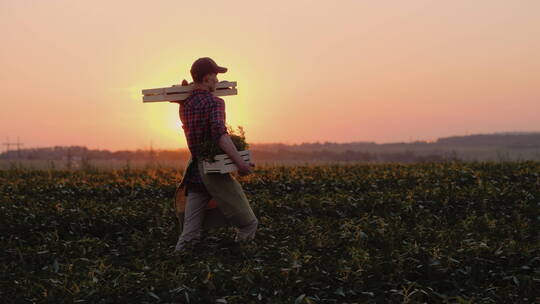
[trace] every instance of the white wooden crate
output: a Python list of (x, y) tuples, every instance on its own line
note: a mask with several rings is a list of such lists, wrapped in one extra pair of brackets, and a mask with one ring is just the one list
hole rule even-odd
[[(219, 154), (214, 157), (215, 162), (210, 163), (206, 161), (203, 162), (204, 173), (219, 173), (223, 174), (233, 172), (238, 170), (237, 166), (234, 163), (227, 154)], [(240, 156), (247, 162), (251, 161), (250, 160), (250, 150), (239, 151)]]
[[(184, 86), (180, 85), (173, 85), (173, 86), (164, 88), (146, 89), (142, 90), (143, 98), (143, 102), (152, 102), (175, 101), (180, 101), (184, 100), (191, 95), (191, 92), (195, 86), (191, 85)], [(212, 93), (216, 96), (222, 96), (237, 95), (237, 82), (221, 81), (216, 86), (216, 90)]]

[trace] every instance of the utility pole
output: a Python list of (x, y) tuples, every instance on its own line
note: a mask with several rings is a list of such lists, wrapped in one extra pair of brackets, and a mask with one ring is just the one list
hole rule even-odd
[(69, 147), (68, 150), (66, 160), (66, 168), (69, 170), (73, 169), (72, 168), (72, 159), (73, 157), (71, 151), (71, 147)]
[(7, 141), (1, 144), (4, 146), (6, 146), (6, 154), (10, 152), (11, 151), (10, 147), (12, 146), (16, 146), (17, 148), (17, 158), (20, 158), (20, 147), (24, 145), (20, 141), (18, 136), (17, 138), (17, 142), (10, 142), (9, 137), (5, 140)]
[(156, 153), (153, 148), (153, 142), (151, 139), (150, 148), (150, 160), (151, 158), (152, 165), (154, 165), (156, 158)]
[(146, 167), (149, 168), (153, 168), (155, 167), (156, 159), (156, 153), (153, 148), (153, 142), (151, 139), (150, 144), (150, 146), (148, 150), (147, 155), (148, 158), (146, 163)]
[(16, 142), (17, 150), (17, 157), (19, 160), (21, 156), (21, 152), (20, 148), (23, 144), (24, 143), (20, 143), (19, 137), (17, 137), (17, 144)]
[(9, 137), (7, 137), (5, 142), (1, 144), (4, 146), (6, 146), (6, 150), (5, 151), (6, 153), (10, 151), (11, 142), (10, 144), (9, 139)]

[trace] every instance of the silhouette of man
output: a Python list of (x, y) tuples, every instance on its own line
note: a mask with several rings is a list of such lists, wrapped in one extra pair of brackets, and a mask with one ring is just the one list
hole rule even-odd
[[(238, 152), (229, 135), (225, 124), (226, 118), (224, 100), (212, 94), (216, 89), (218, 82), (217, 74), (226, 72), (227, 68), (218, 66), (212, 58), (204, 57), (196, 60), (192, 65), (190, 72), (193, 79), (194, 88), (190, 96), (180, 103), (180, 117), (190, 152), (192, 161), (186, 170), (182, 183), (186, 188), (187, 201), (185, 208), (183, 230), (175, 247), (175, 251), (183, 251), (187, 244), (199, 242), (206, 206), (212, 197), (218, 201), (218, 207), (226, 211), (227, 206), (233, 206), (243, 214), (232, 216), (228, 218), (237, 228), (236, 241), (253, 240), (258, 224), (258, 220), (254, 215), (242, 189), (236, 180), (228, 183), (218, 184), (214, 183), (215, 179), (210, 179), (203, 177), (198, 165), (203, 143), (207, 141), (214, 141), (225, 152), (238, 168), (238, 173), (242, 176), (251, 175), (254, 164), (245, 162)], [(227, 191), (215, 191), (216, 187), (228, 187)], [(185, 79), (181, 85), (188, 85)], [(214, 190), (209, 192), (207, 185)]]

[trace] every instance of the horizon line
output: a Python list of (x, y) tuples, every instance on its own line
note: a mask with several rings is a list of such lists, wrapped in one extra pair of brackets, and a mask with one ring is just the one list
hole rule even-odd
[[(349, 141), (345, 142), (331, 141), (326, 140), (322, 141), (294, 143), (280, 142), (249, 142), (248, 145), (280, 145), (295, 146), (315, 144), (373, 144), (377, 145), (396, 144), (408, 144), (422, 142), (430, 144), (431, 143), (435, 143), (440, 139), (455, 137), (462, 137), (484, 135), (527, 135), (540, 134), (540, 131), (505, 131), (503, 132), (481, 133), (476, 133), (464, 135), (455, 135), (440, 137), (434, 140), (419, 140), (421, 139), (406, 141), (387, 142), (365, 141)], [(19, 150), (39, 149), (59, 147), (83, 147), (89, 150), (106, 150), (112, 152), (122, 151), (153, 150), (160, 151), (168, 150), (176, 151), (189, 150), (189, 147), (181, 148), (155, 148), (151, 145), (143, 149), (139, 148), (133, 149), (102, 149), (98, 147), (94, 148), (86, 146), (76, 145), (54, 145), (46, 146), (26, 147)], [(2, 153), (13, 151), (17, 151), (17, 149), (9, 149), (11, 150), (2, 151)]]

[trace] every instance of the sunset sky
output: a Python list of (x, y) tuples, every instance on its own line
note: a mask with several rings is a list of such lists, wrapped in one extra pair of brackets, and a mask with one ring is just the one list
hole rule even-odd
[(247, 140), (252, 143), (282, 143), (374, 141), (378, 143), (419, 140), (434, 140), (439, 137), (508, 131), (540, 131), (540, 0), (382, 1), (148, 1), (0, 0), (0, 90), (0, 142), (21, 140), (25, 148), (61, 145), (77, 145), (110, 150), (154, 148), (185, 148), (186, 144), (176, 104), (164, 103), (143, 104), (141, 90), (178, 84), (184, 78), (190, 81), (189, 67), (196, 58), (208, 56), (230, 70), (218, 76), (219, 80), (237, 81), (239, 94), (225, 98), (228, 125), (245, 127)]

